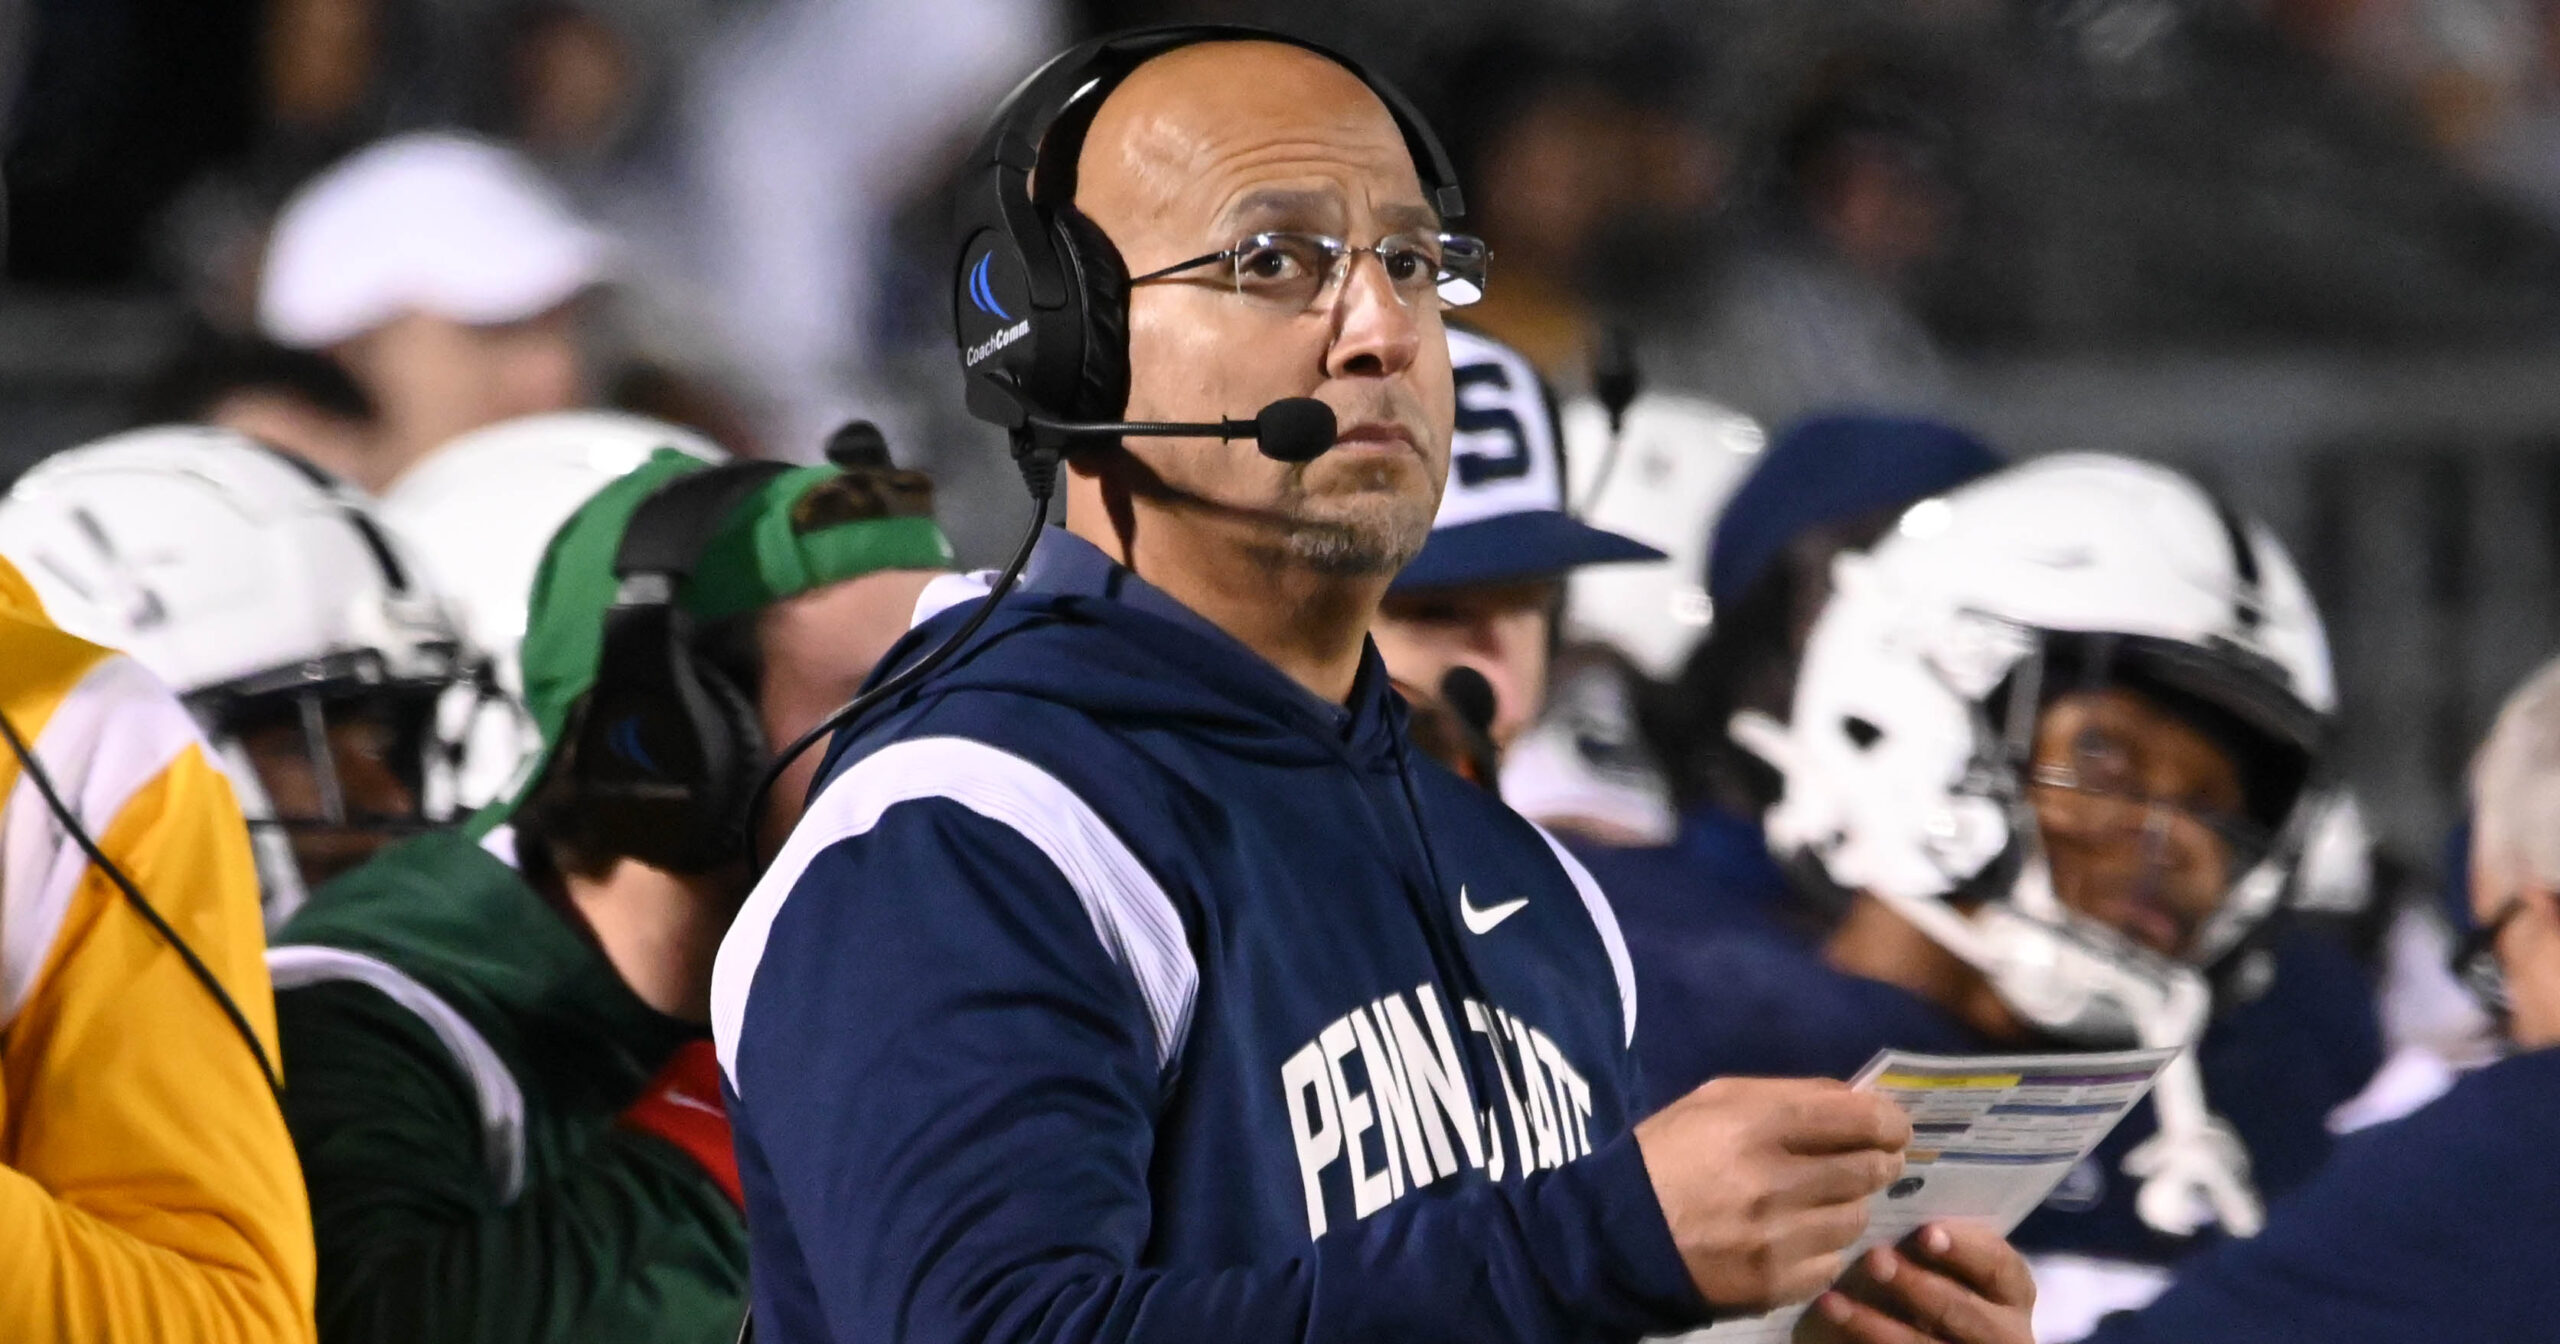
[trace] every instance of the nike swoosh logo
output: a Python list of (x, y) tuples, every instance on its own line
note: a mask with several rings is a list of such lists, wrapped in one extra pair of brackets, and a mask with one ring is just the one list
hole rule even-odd
[(1526, 898), (1519, 898), (1486, 908), (1475, 907), (1469, 900), (1466, 886), (1462, 884), (1459, 900), (1462, 920), (1469, 932), (1478, 935), (1487, 934), (1505, 920), (1525, 907), (1528, 902)]

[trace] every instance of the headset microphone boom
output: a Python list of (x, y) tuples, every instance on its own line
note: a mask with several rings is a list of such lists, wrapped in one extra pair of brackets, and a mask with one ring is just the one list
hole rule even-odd
[[(1018, 581), (1043, 529), (1055, 480), (1056, 459), (1033, 454), (1019, 460), (1033, 496), (1033, 514), (1013, 557), (960, 628), (908, 667), (870, 687), (777, 752), (752, 790), (745, 815), (751, 838), (775, 783), (792, 761), (875, 706), (921, 681), (977, 632)], [(1283, 462), (1309, 463), (1331, 448), (1338, 428), (1332, 407), (1316, 398), (1302, 397), (1272, 401), (1252, 420), (1225, 419), (1219, 422), (1072, 422), (1031, 415), (1031, 427), (1063, 439), (1123, 437), (1127, 436), (1253, 438), (1264, 455)], [(750, 839), (750, 858), (762, 861)]]
[(1331, 406), (1313, 397), (1279, 399), (1264, 407), (1252, 420), (1226, 419), (1216, 422), (1165, 422), (1143, 421), (1093, 422), (1067, 421), (1031, 412), (1026, 419), (1033, 429), (1067, 438), (1168, 437), (1212, 437), (1224, 440), (1252, 438), (1265, 456), (1287, 463), (1307, 463), (1332, 448), (1338, 424)]
[(973, 637), (1019, 580), (1041, 533), (1061, 462), (1078, 443), (1136, 437), (1251, 438), (1270, 459), (1308, 463), (1332, 448), (1338, 428), (1333, 408), (1312, 397), (1283, 398), (1264, 407), (1250, 420), (1171, 422), (1121, 420), (1128, 393), (1128, 270), (1111, 240), (1073, 205), (1078, 154), (1098, 106), (1121, 81), (1151, 57), (1195, 43), (1235, 40), (1278, 42), (1312, 51), (1349, 71), (1380, 97), (1403, 136), (1430, 205), (1444, 222), (1465, 212), (1451, 159), (1413, 104), (1397, 89), (1339, 51), (1295, 36), (1243, 25), (1176, 24), (1111, 34), (1071, 48), (1033, 73), (1001, 106), (970, 158), (971, 176), (959, 207), (952, 310), (969, 412), (1005, 429), (1034, 507), (1016, 552), (966, 621), (912, 664), (882, 679), (777, 753), (749, 797), (750, 827), (783, 769), (810, 747), (921, 681)]

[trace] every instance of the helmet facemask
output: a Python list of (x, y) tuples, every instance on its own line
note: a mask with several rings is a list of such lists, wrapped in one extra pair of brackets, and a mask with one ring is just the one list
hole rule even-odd
[(393, 838), (457, 816), (465, 797), (456, 777), (463, 738), (433, 712), (442, 700), (456, 725), (498, 695), (446, 609), (401, 539), (380, 524), (365, 496), (305, 463), (228, 430), (166, 425), (132, 432), (56, 454), (29, 471), (0, 503), (0, 541), (63, 630), (127, 654), (175, 689), (197, 718), (249, 819), (271, 928), (288, 916), (306, 890)]
[(2030, 839), (2025, 869), (2041, 868), (2042, 881), (2014, 884), (2009, 896), (2041, 919), (2096, 926), (2092, 936), (2124, 942), (2145, 955), (2223, 978), (2255, 944), (2277, 911), (2304, 846), (2321, 721), (2247, 663), (2191, 657), (2197, 651), (2156, 639), (2061, 632), (2043, 635), (1985, 706), (2001, 723), (1998, 763), (1985, 771), (2017, 782), (2009, 794), (2013, 834)]
[(273, 909), (277, 890), (301, 893), (358, 865), (384, 844), (452, 820), (451, 745), (439, 730), (439, 711), (456, 690), (472, 683), (452, 643), (411, 645), (397, 662), (376, 648), (338, 652), (195, 692), (186, 697), (242, 797)]

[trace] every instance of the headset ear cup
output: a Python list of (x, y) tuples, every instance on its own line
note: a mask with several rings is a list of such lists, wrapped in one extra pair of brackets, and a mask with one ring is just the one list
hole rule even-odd
[(1053, 222), (1059, 251), (1068, 263), (1071, 290), (1082, 313), (1080, 369), (1068, 402), (1070, 419), (1116, 421), (1125, 413), (1129, 389), (1128, 318), (1129, 284), (1125, 262), (1103, 230), (1072, 207), (1058, 209)]
[(758, 713), (748, 695), (720, 670), (698, 659), (687, 658), (686, 665), (694, 694), (687, 696), (703, 746), (703, 773), (697, 803), (697, 828), (689, 839), (695, 868), (709, 867), (744, 854), (746, 842), (755, 833), (756, 821), (744, 813), (769, 752)]
[(589, 692), (576, 719), (575, 783), (580, 807), (590, 810), (587, 826), (612, 852), (678, 873), (704, 871), (739, 855), (748, 833), (741, 814), (766, 754), (759, 720), (748, 698), (720, 672), (690, 651), (690, 621), (662, 606), (609, 613), (604, 651), (616, 673)]

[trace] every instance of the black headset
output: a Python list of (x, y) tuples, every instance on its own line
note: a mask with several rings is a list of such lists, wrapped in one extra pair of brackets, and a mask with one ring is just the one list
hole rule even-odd
[[(1017, 459), (1042, 449), (1060, 455), (1070, 438), (1147, 432), (1146, 427), (1113, 424), (1124, 411), (1128, 392), (1127, 269), (1113, 242), (1073, 206), (1080, 152), (1100, 104), (1138, 67), (1156, 56), (1187, 46), (1220, 41), (1269, 41), (1305, 49), (1344, 68), (1377, 94), (1399, 127), (1431, 203), (1445, 220), (1463, 214), (1463, 200), (1450, 159), (1425, 121), (1403, 93), (1344, 54), (1310, 40), (1247, 25), (1189, 24), (1136, 29), (1088, 41), (1045, 63), (1007, 98), (969, 160), (969, 178), (959, 206), (952, 311), (970, 412), (1013, 432)], [(1235, 421), (1207, 427), (1211, 435), (1246, 437), (1254, 422)]]
[(959, 628), (905, 668), (882, 678), (775, 754), (752, 792), (754, 811), (791, 761), (867, 712), (911, 689), (968, 642), (1018, 581), (1042, 530), (1059, 463), (1072, 442), (1140, 435), (1254, 438), (1264, 453), (1283, 461), (1309, 461), (1331, 447), (1336, 428), (1331, 408), (1309, 397), (1275, 401), (1253, 418), (1201, 423), (1123, 422), (1129, 383), (1126, 265), (1107, 235), (1072, 206), (1080, 150), (1100, 105), (1136, 68), (1155, 57), (1186, 46), (1219, 41), (1269, 41), (1307, 50), (1344, 68), (1380, 97), (1403, 136), (1430, 202), (1444, 220), (1463, 214), (1463, 200), (1449, 156), (1404, 94), (1348, 56), (1312, 41), (1245, 24), (1186, 24), (1134, 29), (1087, 41), (1048, 61), (1006, 97), (971, 157), (954, 229), (959, 239), (953, 282), (953, 321), (970, 413), (1008, 430), (1013, 454), (1034, 499), (1031, 519), (1011, 560)]
[(701, 872), (744, 854), (750, 830), (749, 800), (769, 754), (752, 693), (704, 656), (693, 617), (679, 602), (681, 591), (719, 529), (754, 492), (790, 469), (785, 463), (734, 462), (667, 480), (640, 503), (626, 527), (614, 559), (615, 599), (605, 616), (596, 675), (570, 728), (572, 785), (595, 836), (613, 852), (674, 872)]

